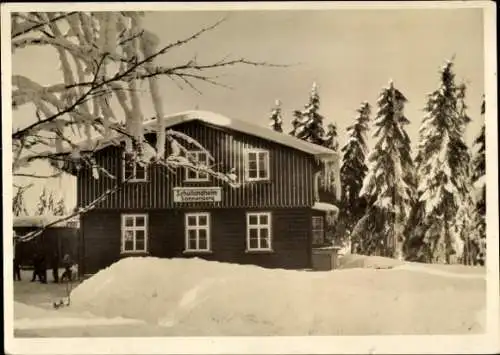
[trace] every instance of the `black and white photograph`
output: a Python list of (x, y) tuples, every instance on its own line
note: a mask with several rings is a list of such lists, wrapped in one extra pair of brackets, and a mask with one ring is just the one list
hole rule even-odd
[(4, 3), (1, 7), (4, 307), (5, 351), (10, 354), (131, 354), (412, 353), (495, 353), (500, 351), (499, 322), (496, 3), (481, 1), (413, 2), (352, 2), (104, 3)]

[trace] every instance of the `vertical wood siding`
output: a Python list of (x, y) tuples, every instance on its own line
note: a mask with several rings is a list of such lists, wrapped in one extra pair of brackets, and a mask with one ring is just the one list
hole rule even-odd
[[(148, 169), (148, 182), (129, 182), (120, 190), (95, 207), (101, 209), (196, 208), (232, 208), (236, 207), (249, 208), (260, 207), (279, 208), (308, 207), (313, 204), (313, 174), (316, 164), (313, 157), (305, 153), (262, 139), (236, 132), (209, 126), (198, 121), (177, 125), (176, 130), (185, 133), (199, 141), (214, 157), (215, 170), (226, 172), (235, 167), (239, 179), (243, 182), (241, 188), (232, 188), (224, 182), (213, 179), (207, 182), (186, 182), (184, 171), (179, 169), (173, 174), (161, 166), (153, 166)], [(270, 181), (258, 182), (244, 182), (244, 150), (249, 148), (268, 149), (270, 158)], [(88, 170), (82, 170), (78, 175), (78, 206), (84, 206), (115, 185), (116, 181), (108, 177), (102, 176), (96, 180)], [(217, 186), (222, 187), (222, 201), (213, 203), (173, 203), (172, 187), (192, 187), (194, 186), (204, 187)], [(97, 153), (96, 159), (100, 165), (104, 167), (120, 181), (122, 177), (121, 160), (121, 148), (113, 146), (105, 148)]]
[[(272, 214), (272, 237), (273, 253), (246, 253), (246, 215), (243, 209), (222, 209), (205, 210), (211, 214), (211, 242), (213, 252), (209, 254), (199, 253), (185, 254), (184, 215), (188, 210), (183, 209), (169, 210), (156, 209), (139, 211), (148, 214), (148, 255), (165, 258), (184, 258), (195, 257), (223, 262), (242, 264), (253, 264), (271, 268), (300, 269), (311, 267), (311, 249), (310, 232), (312, 211), (307, 208), (292, 208), (273, 210), (269, 210)], [(83, 217), (84, 251), (82, 255), (81, 272), (92, 274), (110, 265), (123, 257), (120, 253), (121, 232), (120, 227), (120, 213), (137, 213), (139, 210), (105, 211), (91, 211)]]

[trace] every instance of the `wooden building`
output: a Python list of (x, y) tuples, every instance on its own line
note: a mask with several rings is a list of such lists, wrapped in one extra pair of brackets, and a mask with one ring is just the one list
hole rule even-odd
[[(164, 118), (166, 128), (187, 134), (202, 144), (214, 157), (215, 170), (225, 172), (234, 171), (242, 186), (237, 189), (203, 174), (179, 168), (173, 172), (157, 164), (144, 168), (138, 165), (129, 167), (122, 158), (124, 150), (123, 146), (101, 141), (96, 156), (97, 163), (119, 179), (125, 179), (133, 174), (132, 180), (81, 218), (81, 257), (79, 270), (86, 274), (92, 274), (125, 256), (142, 255), (171, 258), (178, 257), (196, 257), (232, 263), (253, 264), (273, 268), (310, 268), (313, 244), (324, 244), (325, 211), (337, 209), (329, 203), (335, 196), (318, 190), (317, 178), (324, 159), (334, 164), (338, 173), (338, 156), (333, 151), (260, 126), (204, 111), (190, 111)], [(116, 184), (116, 180), (105, 176), (94, 179), (90, 168), (72, 172), (77, 176), (78, 206), (84, 207)], [(188, 154), (203, 164), (207, 164), (207, 157), (202, 151), (190, 150)], [(158, 124), (153, 120), (144, 123), (146, 132)], [(145, 133), (146, 139), (155, 141), (155, 133)]]
[(46, 215), (40, 216), (20, 216), (14, 217), (13, 224), (13, 229), (17, 236), (23, 236), (31, 232), (41, 228), (45, 228), (41, 235), (29, 241), (16, 243), (15, 252), (22, 268), (29, 268), (33, 266), (33, 260), (35, 253), (42, 253), (45, 257), (48, 265), (55, 254), (61, 264), (65, 254), (68, 254), (74, 260), (78, 259), (79, 228), (79, 224), (78, 220), (72, 219), (54, 224), (52, 224), (62, 218), (62, 216)]

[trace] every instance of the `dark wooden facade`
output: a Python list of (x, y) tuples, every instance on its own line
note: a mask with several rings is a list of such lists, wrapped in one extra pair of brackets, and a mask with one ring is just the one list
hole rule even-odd
[[(79, 229), (68, 227), (49, 227), (44, 230), (40, 236), (28, 242), (21, 242), (16, 244), (16, 257), (23, 268), (33, 266), (33, 260), (35, 253), (42, 253), (45, 257), (45, 259), (48, 267), (55, 256), (61, 265), (64, 254), (68, 254), (75, 261), (79, 256)], [(37, 229), (40, 227), (13, 227), (17, 235), (24, 235)]]
[(82, 272), (92, 274), (103, 268), (108, 266), (122, 257), (120, 253), (120, 213), (147, 213), (149, 217), (149, 251), (147, 255), (158, 257), (172, 258), (177, 257), (198, 257), (209, 260), (214, 260), (242, 264), (253, 264), (271, 268), (288, 268), (299, 269), (311, 267), (311, 249), (310, 232), (311, 210), (304, 208), (299, 209), (281, 209), (272, 211), (273, 252), (246, 252), (245, 210), (240, 209), (199, 210), (211, 213), (211, 235), (212, 253), (202, 252), (190, 253), (184, 252), (184, 214), (186, 210), (181, 209), (160, 210), (92, 211), (85, 216), (82, 227), (85, 232), (83, 251), (85, 257)]
[[(184, 169), (178, 169), (176, 174), (172, 174), (165, 167), (157, 165), (151, 166), (148, 172), (148, 181), (130, 183), (96, 207), (110, 209), (177, 208), (172, 198), (172, 188), (178, 186), (222, 186), (222, 202), (201, 204), (188, 204), (181, 206), (188, 208), (249, 208), (265, 206), (271, 208), (309, 207), (313, 205), (313, 174), (318, 167), (313, 157), (305, 153), (271, 142), (237, 132), (221, 129), (196, 122), (190, 122), (175, 127), (175, 130), (185, 133), (199, 141), (214, 157), (215, 170), (228, 172), (232, 168), (236, 168), (236, 173), (240, 178), (244, 178), (244, 150), (253, 148), (270, 150), (270, 180), (261, 182), (243, 182), (243, 186), (237, 189), (232, 188), (226, 183), (213, 179), (207, 182), (184, 182)], [(116, 181), (112, 178), (103, 176), (93, 180), (91, 170), (80, 170), (78, 178), (78, 205), (84, 206), (115, 185)], [(98, 152), (96, 156), (97, 163), (120, 180), (122, 169), (121, 147), (111, 146)]]
[[(164, 167), (156, 165), (149, 167), (147, 182), (130, 182), (82, 217), (81, 226), (82, 232), (80, 270), (82, 274), (92, 274), (127, 255), (121, 253), (121, 214), (140, 213), (148, 215), (148, 255), (160, 257), (201, 257), (206, 259), (243, 264), (253, 264), (273, 268), (309, 268), (311, 264), (311, 221), (313, 214), (311, 208), (315, 202), (314, 175), (320, 167), (313, 156), (295, 149), (229, 129), (214, 126), (198, 121), (190, 121), (171, 128), (186, 134), (200, 142), (214, 157), (214, 170), (226, 172), (234, 168), (243, 186), (234, 189), (226, 183), (214, 179), (204, 182), (186, 182), (184, 169), (179, 169), (173, 174)], [(212, 252), (185, 253), (184, 216), (185, 212), (210, 212)], [(246, 247), (246, 215), (248, 211), (270, 212), (272, 216), (272, 251), (247, 252)], [(117, 180), (107, 177), (93, 178), (90, 170), (81, 170), (78, 174), (78, 205), (83, 207), (115, 185)], [(270, 154), (270, 179), (266, 181), (245, 182), (244, 155), (245, 149), (266, 149)], [(221, 186), (222, 197), (220, 202), (173, 202), (173, 187), (208, 187)], [(105, 168), (118, 179), (122, 179), (122, 147), (110, 146), (97, 152), (96, 158), (99, 165)]]

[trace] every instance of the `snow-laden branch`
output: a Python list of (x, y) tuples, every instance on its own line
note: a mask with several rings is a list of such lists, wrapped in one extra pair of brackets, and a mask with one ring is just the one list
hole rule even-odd
[[(13, 15), (12, 25), (12, 51), (21, 50), (26, 46), (42, 45), (55, 49), (61, 70), (63, 81), (46, 87), (19, 73), (12, 77), (13, 89), (12, 95), (13, 109), (29, 103), (35, 105), (35, 113), (32, 121), (12, 132), (13, 146), (13, 176), (40, 178), (54, 178), (70, 165), (89, 168), (96, 179), (101, 175), (117, 180), (112, 174), (96, 162), (95, 153), (102, 146), (98, 140), (93, 146), (92, 134), (98, 133), (106, 140), (115, 143), (125, 141), (133, 163), (145, 165), (157, 165), (165, 167), (171, 172), (178, 168), (199, 171), (237, 188), (239, 184), (234, 175), (216, 171), (214, 157), (196, 140), (182, 133), (166, 129), (162, 118), (166, 113), (165, 102), (159, 89), (158, 80), (162, 77), (178, 81), (197, 91), (196, 84), (201, 82), (226, 87), (218, 75), (212, 75), (214, 70), (222, 70), (238, 65), (246, 65), (260, 67), (287, 67), (283, 65), (254, 61), (245, 58), (233, 59), (224, 58), (211, 62), (200, 63), (195, 57), (183, 63), (169, 67), (156, 64), (158, 58), (201, 37), (224, 22), (225, 18), (203, 28), (182, 39), (161, 46), (157, 37), (143, 28), (141, 14), (134, 12), (78, 12), (58, 13), (30, 13)], [(156, 148), (149, 143), (143, 130), (143, 113), (138, 95), (138, 81), (148, 80), (150, 94), (158, 124), (151, 133), (156, 134)], [(52, 175), (26, 173), (20, 170), (37, 160), (48, 161), (57, 171)], [(206, 153), (210, 160), (209, 167), (190, 160), (187, 146), (193, 146)], [(117, 190), (112, 189), (92, 203), (68, 218), (84, 213)], [(120, 115), (111, 108), (111, 101), (117, 101), (124, 114)], [(73, 141), (77, 134), (82, 132), (88, 139), (80, 144)], [(165, 150), (169, 144), (172, 153), (166, 157)], [(124, 182), (119, 182), (115, 188), (120, 189)]]
[(18, 238), (18, 242), (27, 242), (39, 236), (48, 228), (66, 221), (70, 220), (87, 212), (95, 208), (98, 204), (106, 199), (114, 193), (119, 191), (129, 180), (133, 178), (133, 176), (131, 176), (126, 179), (115, 184), (113, 188), (109, 189), (103, 194), (99, 196), (86, 206), (82, 208), (77, 209), (72, 213), (55, 220), (47, 224), (42, 227), (30, 232), (23, 236)]
[(58, 172), (53, 174), (47, 175), (30, 174), (26, 173), (14, 173), (13, 176), (16, 177), (25, 177), (41, 179), (46, 179), (60, 177), (62, 174), (62, 172)]
[[(79, 16), (61, 16), (50, 14), (33, 15), (37, 20), (45, 19), (44, 23), (55, 36), (43, 36), (39, 38), (23, 38), (14, 43), (28, 43), (32, 41), (51, 45), (58, 51), (62, 66), (64, 83), (44, 87), (20, 75), (13, 77), (14, 90), (13, 101), (15, 107), (32, 101), (37, 108), (38, 119), (19, 129), (11, 135), (14, 141), (35, 135), (40, 131), (54, 131), (54, 127), (84, 128), (88, 137), (90, 133), (90, 127), (97, 129), (95, 118), (100, 117), (106, 132), (110, 120), (117, 120), (108, 103), (110, 98), (116, 97), (126, 115), (126, 126), (130, 128), (138, 126), (131, 123), (140, 112), (135, 85), (135, 80), (148, 80), (157, 117), (162, 117), (164, 113), (155, 78), (162, 76), (177, 78), (196, 91), (195, 81), (202, 81), (215, 85), (227, 87), (214, 76), (203, 74), (207, 70), (223, 68), (236, 65), (270, 66), (285, 67), (281, 65), (251, 61), (243, 58), (231, 60), (225, 58), (212, 63), (199, 64), (196, 59), (192, 59), (181, 65), (170, 67), (163, 67), (152, 64), (157, 57), (173, 49), (184, 45), (220, 25), (225, 19), (220, 20), (209, 26), (202, 28), (186, 38), (170, 43), (156, 51), (158, 40), (153, 34), (140, 29), (140, 17), (135, 14), (126, 13), (132, 21), (126, 21), (123, 15), (111, 16), (78, 13)], [(120, 63), (118, 71), (109, 76), (106, 75), (108, 62)], [(63, 34), (56, 22), (65, 18), (71, 30)], [(164, 141), (159, 134), (157, 150), (161, 156), (162, 151), (160, 144)], [(76, 66), (76, 75), (71, 71), (70, 56)], [(115, 26), (110, 24), (111, 17), (116, 22)], [(93, 104), (94, 110), (90, 112), (89, 103)], [(133, 101), (131, 107), (128, 106), (129, 99)], [(125, 82), (129, 86), (124, 86), (119, 83)], [(109, 44), (116, 40), (114, 47)], [(91, 73), (92, 79), (86, 80)], [(60, 136), (55, 142), (61, 142)]]
[[(11, 38), (15, 38), (20, 36), (34, 31), (39, 30), (46, 26), (64, 19), (67, 19), (73, 15), (79, 13), (74, 11), (73, 12), (65, 13), (61, 15), (52, 18), (43, 22), (40, 22), (36, 24), (31, 26), (27, 23), (19, 24), (16, 26), (12, 26)], [(34, 22), (29, 20), (26, 22)]]

